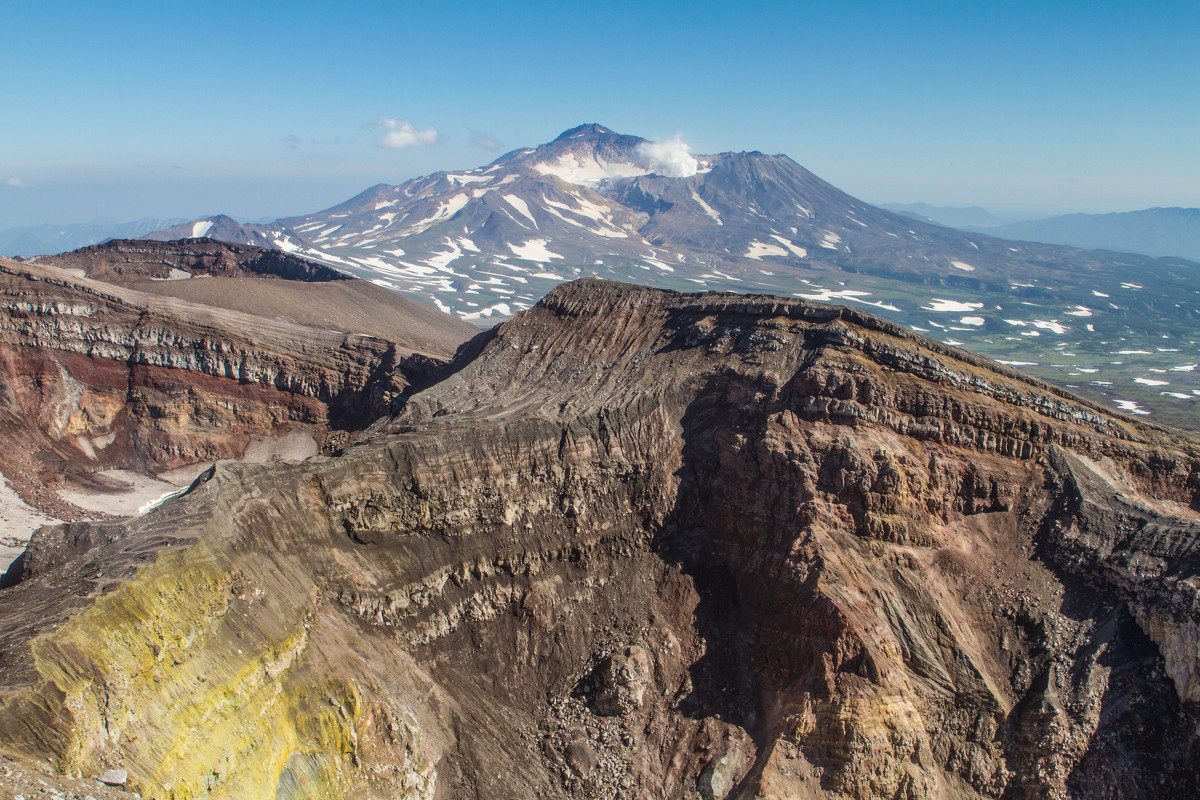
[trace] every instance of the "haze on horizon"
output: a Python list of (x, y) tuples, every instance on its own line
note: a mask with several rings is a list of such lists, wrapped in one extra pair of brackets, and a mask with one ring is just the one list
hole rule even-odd
[(196, 217), (220, 212), (247, 219), (309, 213), (331, 206), (374, 184), (487, 163), (509, 149), (537, 145), (585, 121), (660, 141), (680, 136), (696, 154), (751, 149), (786, 154), (835, 185), (869, 202), (918, 202), (1041, 215), (1200, 205), (1200, 108), (1193, 51), (1200, 6), (1185, 2), (1148, 2), (1124, 9), (1114, 4), (1022, 3), (969, 8), (953, 3), (766, 3), (678, 8), (621, 2), (585, 7), (532, 3), (416, 7), (369, 1), (332, 8), (310, 2), (239, 5), (224, 1), (181, 7), (135, 2), (106, 7), (55, 1), (6, 9), (6, 44), (0, 55), (0, 228), (144, 217)]

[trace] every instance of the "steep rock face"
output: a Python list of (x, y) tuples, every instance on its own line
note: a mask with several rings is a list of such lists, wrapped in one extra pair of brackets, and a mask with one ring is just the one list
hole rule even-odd
[[(34, 263), (0, 262), (0, 369), (4, 370), (0, 436), (5, 445), (0, 467), (17, 489), (43, 508), (54, 503), (44, 489), (63, 473), (77, 475), (112, 466), (154, 470), (241, 455), (252, 439), (299, 427), (326, 439), (332, 427), (346, 429), (367, 421), (413, 382), (426, 381), (453, 352), (452, 347), (417, 349), (408, 342), (304, 325), (151, 294), (85, 277), (75, 271)], [(263, 251), (256, 256), (290, 277), (275, 282), (282, 286), (331, 274), (338, 283), (358, 284), (318, 265), (289, 266), (278, 253)], [(107, 277), (122, 271), (89, 251), (87, 269)], [(179, 249), (154, 243), (158, 258), (173, 252), (181, 264)], [(447, 320), (459, 342), (469, 329)], [(158, 263), (162, 271), (179, 268)]]
[(1195, 537), (1200, 448), (1186, 435), (1112, 416), (1074, 397), (855, 311), (769, 297), (689, 296), (585, 280), (562, 288), (460, 353), (457, 371), (336, 457), (268, 468), (218, 467), (179, 499), (133, 522), (48, 527), (29, 547), (19, 583), (0, 596), (0, 741), (71, 772), (123, 765), (142, 794), (157, 797), (567, 797), (908, 798), (1189, 796), (1197, 792)]

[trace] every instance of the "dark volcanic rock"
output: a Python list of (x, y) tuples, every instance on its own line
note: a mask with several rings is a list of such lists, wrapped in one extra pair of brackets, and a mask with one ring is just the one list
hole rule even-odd
[(587, 280), (566, 286), (464, 350), (455, 375), (412, 398), (399, 416), (381, 421), (338, 457), (272, 467), (221, 467), (187, 494), (134, 521), (43, 531), (27, 553), (24, 580), (0, 594), (0, 742), (70, 772), (120, 762), (142, 795), (158, 797), (291, 797), (301, 790), (344, 797), (947, 798), (1183, 797), (1197, 794), (1195, 562), (1200, 446), (1191, 436), (1113, 416), (1080, 399), (856, 311), (766, 296), (684, 295)]
[(329, 267), (275, 250), (227, 243), (213, 239), (202, 238), (180, 241), (116, 240), (62, 254), (37, 258), (37, 263), (68, 269), (81, 269), (88, 278), (124, 285), (146, 279), (170, 280), (185, 271), (185, 277), (265, 277), (314, 282), (352, 280), (350, 276)]

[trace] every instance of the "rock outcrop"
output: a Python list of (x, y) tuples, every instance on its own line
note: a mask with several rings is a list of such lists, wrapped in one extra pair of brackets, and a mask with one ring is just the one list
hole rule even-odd
[(193, 276), (270, 278), (309, 282), (351, 281), (353, 277), (321, 264), (279, 251), (244, 245), (230, 244), (209, 239), (188, 239), (177, 241), (115, 240), (65, 253), (35, 259), (36, 263), (81, 271), (86, 277), (125, 286), (142, 284), (146, 280), (177, 280)]
[[(213, 243), (115, 243), (36, 262), (0, 261), (0, 469), (28, 502), (66, 519), (73, 513), (46, 489), (64, 474), (85, 481), (88, 474), (111, 466), (152, 471), (242, 455), (252, 440), (301, 428), (329, 446), (386, 410), (392, 398), (432, 379), (474, 329), (429, 308), (322, 267), (275, 252)], [(352, 312), (371, 300), (402, 321), (408, 314), (419, 318), (411, 327), (357, 324)], [(305, 299), (321, 308), (322, 319), (289, 319)], [(184, 284), (203, 284), (204, 297), (180, 299)]]
[(454, 374), (373, 426), (340, 454), (296, 464), (218, 466), (180, 497), (136, 520), (46, 527), (28, 547), (16, 584), (0, 593), (0, 744), (74, 774), (127, 769), (128, 784), (150, 798), (234, 797), (1025, 798), (1194, 796), (1199, 790), (1196, 568), (1200, 443), (1188, 435), (1114, 415), (1056, 389), (853, 310), (771, 297), (685, 295), (594, 281), (569, 284), (460, 351)]

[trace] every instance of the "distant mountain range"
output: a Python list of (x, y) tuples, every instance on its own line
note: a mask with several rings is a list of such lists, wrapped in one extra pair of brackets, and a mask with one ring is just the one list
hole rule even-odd
[(862, 306), (951, 344), (963, 345), (1137, 413), (1152, 411), (1177, 424), (1191, 424), (1200, 384), (1195, 371), (1200, 313), (1195, 262), (1004, 240), (915, 220), (852, 198), (785, 156), (750, 152), (692, 155), (675, 143), (655, 143), (592, 124), (570, 129), (546, 145), (512, 151), (488, 165), (459, 172), (439, 172), (394, 186), (381, 183), (326, 211), (255, 226), (215, 216), (154, 232), (149, 239), (207, 237), (272, 247), (304, 256), (423, 299), (452, 314), (481, 323), (527, 308), (562, 280), (591, 275), (685, 290), (708, 289), (773, 293)]
[(111, 239), (141, 237), (153, 231), (177, 224), (183, 221), (179, 219), (143, 218), (135, 221), (118, 223), (100, 219), (90, 223), (66, 225), (44, 225), (13, 228), (0, 231), (0, 256), (23, 257), (59, 253), (99, 243)]
[(1156, 208), (1136, 211), (1102, 214), (1069, 214), (1046, 219), (983, 227), (976, 223), (968, 223), (973, 227), (955, 226), (1006, 239), (1054, 243), (1084, 248), (1139, 253), (1154, 256), (1179, 256), (1200, 261), (1200, 208)]
[(891, 203), (880, 206), (896, 213), (925, 222), (1015, 241), (1029, 241), (1090, 249), (1100, 249), (1161, 257), (1180, 257), (1200, 261), (1200, 208), (1156, 208), (1127, 212), (1099, 214), (1078, 213), (1030, 220), (1006, 220), (979, 206), (963, 207), (934, 206), (923, 203), (899, 204)]
[(941, 206), (934, 206), (924, 203), (884, 203), (879, 206), (902, 215), (949, 227), (960, 228), (971, 226), (996, 226), (1004, 224), (1008, 221), (988, 210), (978, 206), (963, 207)]

